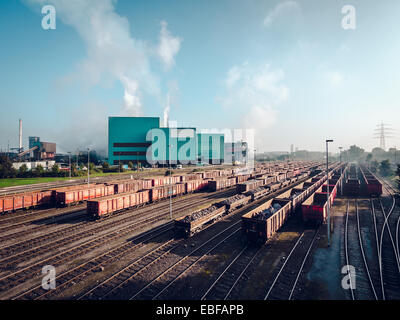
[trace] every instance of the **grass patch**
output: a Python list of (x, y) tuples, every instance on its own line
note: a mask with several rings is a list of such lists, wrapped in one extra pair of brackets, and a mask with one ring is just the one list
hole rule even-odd
[[(15, 186), (35, 184), (41, 183), (45, 183), (58, 181), (62, 181), (78, 179), (86, 179), (88, 176), (80, 176), (76, 177), (48, 177), (26, 178), (14, 178), (0, 179), (0, 188), (10, 187)], [(131, 172), (128, 171), (119, 173), (118, 172), (104, 173), (96, 173), (90, 174), (90, 178), (97, 177), (109, 176), (114, 175), (120, 175), (135, 174), (138, 172), (134, 171)]]

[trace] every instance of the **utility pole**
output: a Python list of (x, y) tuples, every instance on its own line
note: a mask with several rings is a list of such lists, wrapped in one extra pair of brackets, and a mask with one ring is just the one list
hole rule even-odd
[(71, 180), (71, 152), (68, 152), (69, 158), (69, 177)]
[(171, 190), (169, 190), (170, 196), (170, 216), (171, 220), (173, 219), (172, 210), (172, 187), (168, 188)]
[(89, 180), (90, 176), (89, 169), (89, 164), (90, 152), (90, 148), (87, 148), (88, 154), (88, 164), (87, 168), (88, 174), (88, 188), (89, 186)]
[(341, 173), (341, 181), (340, 185), (341, 191), (341, 195), (343, 195), (343, 170), (342, 163), (341, 154), (343, 147), (339, 147), (340, 157)]
[(327, 226), (328, 242), (328, 246), (330, 246), (330, 211), (329, 194), (330, 194), (329, 189), (329, 174), (328, 155), (328, 144), (329, 142), (333, 142), (333, 140), (326, 140), (326, 166), (327, 184), (327, 220), (328, 218)]

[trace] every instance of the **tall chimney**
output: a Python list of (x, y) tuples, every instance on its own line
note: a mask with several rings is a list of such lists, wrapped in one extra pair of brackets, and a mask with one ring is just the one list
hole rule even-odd
[(19, 119), (19, 148), (21, 152), (22, 150), (22, 121), (23, 120)]

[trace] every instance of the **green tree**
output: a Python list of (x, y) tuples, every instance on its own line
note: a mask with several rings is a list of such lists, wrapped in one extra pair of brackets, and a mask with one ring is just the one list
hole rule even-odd
[(392, 171), (389, 160), (384, 160), (380, 162), (379, 170), (381, 175), (385, 176), (389, 176), (392, 172)]
[(360, 159), (364, 153), (364, 149), (361, 148), (355, 145), (351, 145), (348, 151), (349, 160), (351, 161), (355, 161)]
[(376, 173), (379, 165), (378, 161), (375, 160), (371, 162), (370, 167), (370, 168), (372, 172)]
[(39, 166), (36, 166), (33, 170), (34, 175), (38, 177), (42, 176), (44, 173), (44, 169), (41, 165), (37, 165)]
[(369, 163), (371, 162), (373, 157), (371, 153), (368, 153), (367, 157), (366, 158), (366, 162)]
[(90, 172), (95, 172), (96, 171), (95, 168), (95, 164), (92, 162), (89, 163), (89, 168)]
[(4, 156), (0, 158), (0, 178), (11, 178), (16, 176), (16, 170), (13, 168), (12, 163), (9, 159), (9, 158)]
[(18, 171), (18, 176), (23, 177), (25, 177), (27, 174), (28, 169), (26, 164), (22, 164), (24, 165), (21, 165)]
[(128, 167), (132, 170), (134, 165), (133, 165), (132, 161), (129, 161), (128, 163)]
[(78, 175), (77, 170), (77, 168), (76, 163), (72, 163), (71, 166), (71, 176), (76, 176)]
[(60, 173), (60, 166), (59, 168), (58, 164), (54, 164), (51, 170), (52, 175), (54, 176), (58, 176)]
[(104, 172), (107, 172), (110, 168), (110, 166), (108, 162), (106, 160), (104, 163), (103, 161), (102, 167)]
[(398, 164), (396, 169), (397, 183), (399, 190), (400, 188), (400, 164)]

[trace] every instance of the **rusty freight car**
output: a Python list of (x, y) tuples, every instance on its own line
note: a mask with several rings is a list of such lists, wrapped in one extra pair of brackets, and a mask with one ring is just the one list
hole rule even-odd
[(183, 217), (179, 218), (174, 221), (175, 233), (176, 237), (182, 237), (180, 236), (188, 237), (199, 231), (201, 229), (208, 223), (210, 223), (218, 219), (227, 212), (225, 206), (218, 207), (213, 205), (205, 209), (199, 211), (193, 212)]
[(87, 201), (87, 213), (91, 218), (96, 219), (118, 212), (126, 209), (130, 209), (146, 204), (150, 202), (150, 190), (137, 191), (139, 192), (112, 195), (97, 199)]
[(27, 209), (32, 207), (49, 206), (52, 204), (52, 191), (48, 190), (46, 191), (30, 192), (26, 193), (22, 193), (11, 195), (0, 196), (0, 214), (4, 214), (10, 212), (16, 211), (22, 209)]
[(242, 216), (242, 230), (249, 242), (261, 244), (265, 243), (270, 238), (281, 228), (288, 218), (291, 211), (292, 205), (290, 200), (275, 198), (267, 201), (261, 205)]

